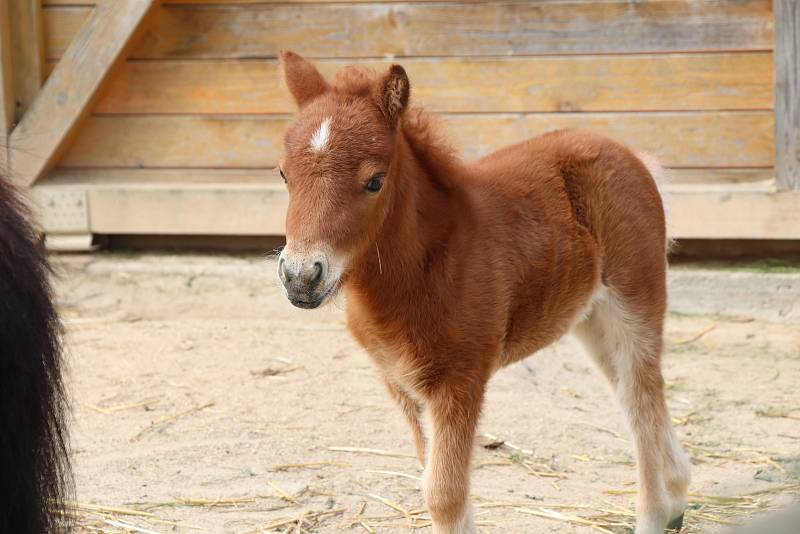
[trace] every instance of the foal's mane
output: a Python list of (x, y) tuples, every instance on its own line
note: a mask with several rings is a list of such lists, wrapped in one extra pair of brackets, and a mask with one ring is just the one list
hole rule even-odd
[[(436, 184), (447, 189), (453, 186), (453, 178), (459, 175), (464, 166), (453, 148), (440, 132), (441, 129), (436, 118), (419, 106), (412, 106), (404, 112), (399, 127), (417, 161)], [(372, 95), (379, 76), (374, 70), (360, 66), (349, 66), (340, 70), (336, 75), (333, 87), (337, 93), (367, 98)]]

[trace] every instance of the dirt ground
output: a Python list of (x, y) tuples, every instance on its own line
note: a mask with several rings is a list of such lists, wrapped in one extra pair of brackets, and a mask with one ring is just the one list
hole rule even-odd
[[(374, 376), (368, 358), (345, 331), (343, 301), (315, 312), (296, 310), (286, 302), (275, 281), (273, 261), (255, 257), (96, 254), (55, 256), (59, 302), (65, 321), (74, 417), (72, 432), (77, 493), (71, 512), (77, 514), (81, 532), (417, 532), (430, 532), (419, 489), (419, 471), (405, 422)], [(632, 522), (635, 473), (623, 421), (603, 382), (574, 341), (567, 340), (497, 374), (491, 384), (475, 450), (472, 493), (481, 533), (624, 532)], [(692, 494), (685, 532), (726, 532), (726, 524), (783, 504), (800, 495), (800, 330), (797, 325), (764, 323), (745, 317), (671, 316), (667, 324), (668, 348), (664, 363), (670, 406), (680, 437), (694, 459)]]

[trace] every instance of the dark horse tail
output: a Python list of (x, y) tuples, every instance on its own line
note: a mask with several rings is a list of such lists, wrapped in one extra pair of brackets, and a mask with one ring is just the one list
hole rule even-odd
[(11, 185), (0, 179), (0, 533), (29, 534), (43, 534), (70, 530), (70, 523), (60, 511), (67, 493), (72, 486), (67, 450), (67, 437), (65, 426), (67, 406), (62, 377), (62, 350), (60, 338), (60, 324), (54, 304), (49, 279), (50, 271), (44, 251), (38, 245), (37, 235), (30, 222), (30, 214)]

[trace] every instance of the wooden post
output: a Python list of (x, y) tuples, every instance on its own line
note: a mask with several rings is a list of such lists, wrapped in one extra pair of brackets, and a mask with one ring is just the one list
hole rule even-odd
[(15, 122), (18, 122), (36, 97), (42, 85), (45, 65), (44, 50), (44, 37), (42, 27), (42, 15), (41, 0), (8, 0), (9, 19), (11, 34), (13, 82), (16, 102)]
[(776, 153), (775, 168), (778, 187), (783, 190), (800, 190), (800, 0), (774, 0), (775, 46), (774, 60), (775, 78), (775, 143)]
[(8, 145), (11, 128), (15, 120), (15, 110), (13, 85), (11, 65), (11, 42), (8, 7), (6, 2), (0, 2), (0, 175), (4, 175), (8, 166)]
[(158, 4), (160, 0), (118, 0), (112, 3), (98, 4), (92, 15), (64, 54), (35, 100), (11, 134), (9, 146), (10, 165), (13, 179), (22, 185), (30, 185), (53, 165), (82, 118), (89, 113), (103, 83), (107, 78), (113, 65), (126, 56), (129, 46), (148, 13)]

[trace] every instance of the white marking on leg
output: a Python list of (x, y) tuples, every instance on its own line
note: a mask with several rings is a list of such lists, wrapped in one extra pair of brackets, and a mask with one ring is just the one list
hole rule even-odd
[(330, 128), (333, 117), (329, 117), (324, 120), (313, 134), (310, 140), (310, 146), (313, 151), (320, 152), (326, 149), (329, 141), (330, 133)]

